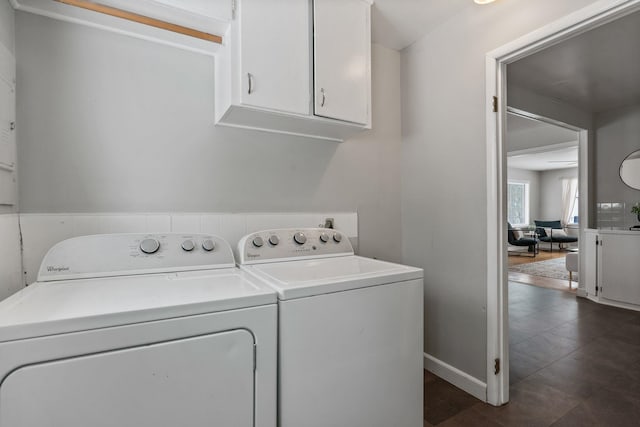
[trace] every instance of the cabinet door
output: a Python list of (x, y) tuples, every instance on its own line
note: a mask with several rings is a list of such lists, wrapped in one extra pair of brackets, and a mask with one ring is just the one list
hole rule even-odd
[(314, 115), (367, 125), (369, 121), (371, 35), (370, 34), (370, 5), (362, 0), (314, 0)]
[(310, 115), (310, 46), (310, 8), (308, 0), (240, 0), (239, 5), (241, 71), (241, 103), (250, 106), (306, 115)]
[(588, 295), (593, 296), (597, 294), (596, 290), (597, 280), (597, 247), (598, 236), (597, 232), (588, 230), (584, 234), (585, 243), (584, 248), (584, 253), (579, 255), (582, 255), (581, 262), (585, 263), (580, 265), (580, 272), (579, 279), (583, 284)]
[(607, 234), (602, 237), (602, 244), (600, 252), (601, 258), (601, 296), (607, 299), (631, 304), (640, 305), (640, 265), (638, 262), (638, 254), (640, 251), (640, 240), (637, 235), (629, 234)]

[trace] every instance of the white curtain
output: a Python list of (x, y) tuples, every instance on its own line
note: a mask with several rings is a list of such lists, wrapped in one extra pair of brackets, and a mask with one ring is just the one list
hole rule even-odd
[(571, 215), (574, 209), (577, 194), (578, 190), (578, 182), (577, 178), (572, 178), (568, 179), (562, 179), (562, 214), (561, 218), (563, 226), (565, 226), (571, 222)]

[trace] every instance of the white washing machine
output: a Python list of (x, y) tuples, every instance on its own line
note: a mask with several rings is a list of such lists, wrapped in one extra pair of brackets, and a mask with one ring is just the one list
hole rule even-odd
[(164, 234), (160, 235), (116, 234), (74, 238), (55, 245), (43, 260), (37, 282), (0, 303), (0, 427), (206, 427), (217, 426), (274, 427), (276, 423), (277, 339), (277, 298), (275, 292), (236, 267), (230, 246), (222, 239), (207, 235)]
[(244, 237), (239, 243), (238, 251), (241, 268), (267, 283), (279, 293), (279, 346), (278, 423), (280, 427), (418, 427), (423, 425), (423, 271), (416, 268), (355, 256), (350, 242), (337, 231), (325, 229), (289, 229), (257, 232)]

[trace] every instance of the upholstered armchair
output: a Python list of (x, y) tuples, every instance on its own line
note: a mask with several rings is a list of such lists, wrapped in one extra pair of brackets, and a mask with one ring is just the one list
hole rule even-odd
[[(510, 223), (507, 223), (508, 227), (507, 233), (508, 241), (509, 245), (520, 247), (528, 247), (528, 252), (534, 257), (537, 255), (539, 242), (538, 239), (534, 238), (522, 237), (516, 236), (517, 230), (514, 229)], [(518, 253), (524, 253), (523, 251)]]

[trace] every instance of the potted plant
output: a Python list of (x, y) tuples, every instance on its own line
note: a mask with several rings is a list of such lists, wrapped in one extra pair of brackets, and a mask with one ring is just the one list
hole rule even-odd
[(638, 203), (636, 203), (633, 207), (632, 205), (631, 213), (636, 214), (639, 222), (640, 220), (640, 202)]

